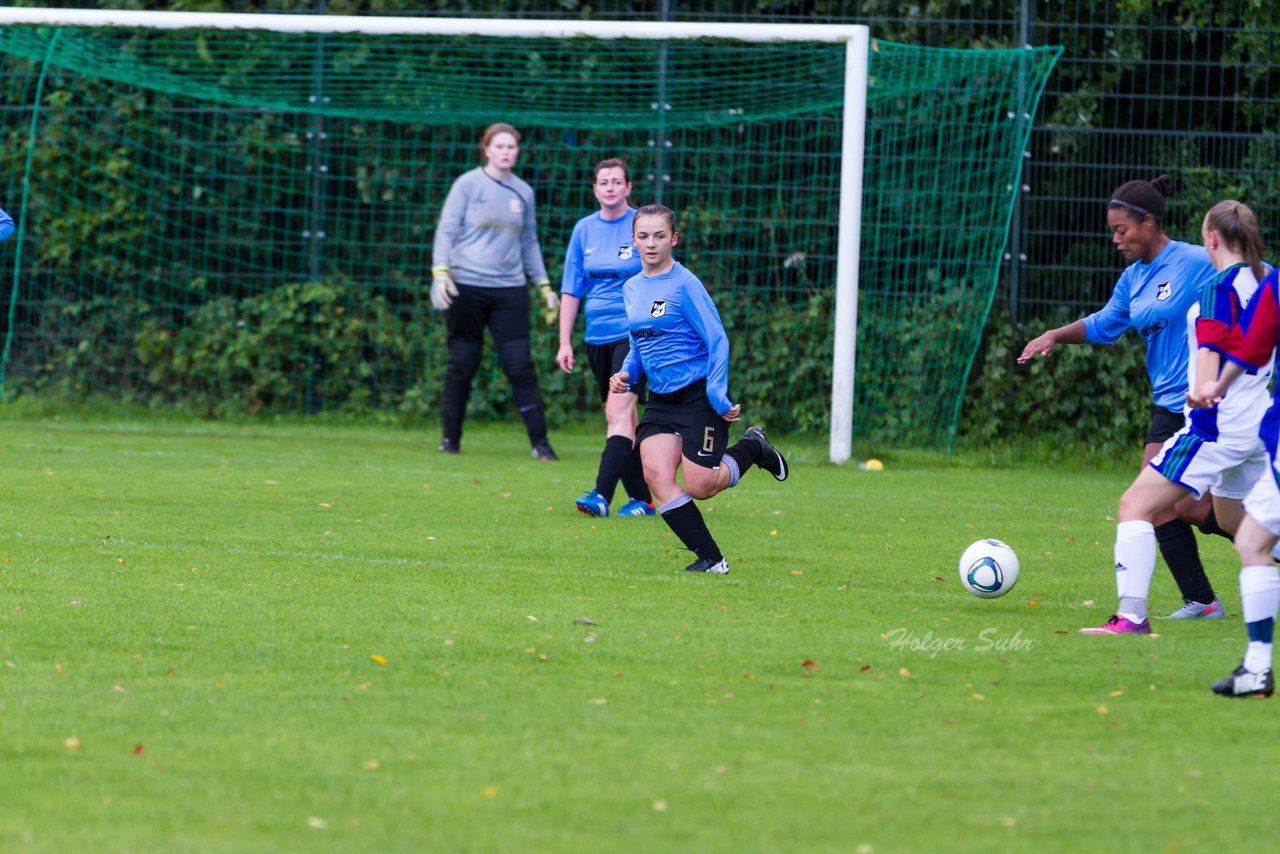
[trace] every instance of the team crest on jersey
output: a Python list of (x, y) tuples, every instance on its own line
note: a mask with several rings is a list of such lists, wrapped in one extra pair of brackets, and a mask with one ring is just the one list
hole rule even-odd
[(665, 314), (667, 306), (667, 300), (656, 300), (652, 302), (651, 316), (658, 318), (663, 317)]
[(619, 246), (617, 259), (624, 260), (628, 260), (632, 258), (634, 254), (634, 244), (626, 244)]
[(1159, 301), (1163, 301), (1168, 299), (1171, 297), (1172, 293), (1171, 281), (1166, 281), (1157, 285), (1157, 290), (1156, 299)]
[(514, 214), (521, 214), (523, 211), (523, 204), (521, 200), (517, 199), (510, 199), (509, 204), (510, 212)]

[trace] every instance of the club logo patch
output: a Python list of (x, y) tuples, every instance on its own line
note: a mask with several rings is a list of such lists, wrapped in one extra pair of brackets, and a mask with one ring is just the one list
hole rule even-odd
[(1156, 299), (1159, 301), (1163, 301), (1169, 299), (1172, 293), (1171, 281), (1166, 281), (1157, 285), (1157, 292)]
[(617, 259), (624, 260), (628, 260), (632, 258), (634, 254), (634, 245), (630, 244), (624, 244), (619, 247)]
[(658, 318), (663, 317), (665, 314), (667, 306), (667, 300), (656, 300), (652, 302), (651, 316)]
[(524, 207), (522, 201), (518, 199), (510, 199), (509, 204), (510, 212), (514, 214), (522, 214)]

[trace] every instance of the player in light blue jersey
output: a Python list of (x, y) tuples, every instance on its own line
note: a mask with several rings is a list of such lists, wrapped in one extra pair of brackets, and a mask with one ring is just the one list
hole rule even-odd
[[(696, 558), (685, 571), (727, 574), (730, 567), (692, 499), (707, 499), (734, 485), (754, 463), (782, 482), (789, 474), (785, 458), (767, 439), (761, 427), (748, 427), (739, 443), (727, 448), (729, 424), (739, 420), (741, 407), (730, 400), (728, 386), (729, 342), (714, 303), (699, 279), (671, 256), (678, 239), (673, 211), (661, 205), (650, 205), (637, 210), (633, 223), (634, 243), (640, 253), (643, 271), (626, 282), (623, 291), (631, 347), (622, 367), (609, 381), (612, 394), (626, 394), (641, 378), (647, 378), (651, 397), (635, 431), (646, 477), (664, 521)], [(683, 477), (683, 489), (677, 481), (677, 472)]]
[(585, 336), (587, 359), (597, 383), (606, 418), (606, 443), (600, 459), (595, 487), (576, 500), (577, 510), (594, 517), (608, 517), (618, 481), (622, 481), (630, 500), (616, 511), (622, 517), (654, 515), (651, 492), (646, 484), (635, 439), (639, 403), (644, 393), (643, 380), (624, 394), (610, 394), (609, 378), (620, 369), (630, 347), (622, 284), (641, 270), (640, 256), (631, 238), (635, 211), (627, 202), (632, 187), (626, 162), (610, 158), (596, 164), (592, 187), (601, 210), (581, 219), (574, 227), (567, 249), (562, 283), (559, 321), (560, 339), (557, 363), (565, 373), (572, 373), (575, 361), (571, 337), (580, 307), (585, 315)]
[(0, 209), (0, 243), (12, 236), (15, 230), (15, 225), (13, 219), (2, 209)]
[[(1027, 344), (1018, 359), (1019, 364), (1050, 353), (1057, 344), (1112, 343), (1131, 328), (1147, 341), (1147, 368), (1153, 395), (1151, 419), (1144, 440), (1143, 469), (1153, 459), (1165, 441), (1185, 426), (1184, 408), (1188, 382), (1187, 312), (1217, 275), (1205, 248), (1171, 240), (1164, 231), (1166, 200), (1173, 181), (1165, 174), (1152, 181), (1129, 181), (1115, 190), (1107, 206), (1107, 220), (1114, 246), (1130, 264), (1122, 273), (1106, 306), (1090, 316), (1044, 333)], [(1207, 495), (1198, 501), (1189, 496), (1178, 503), (1174, 510), (1162, 512), (1154, 520), (1156, 539), (1185, 602), (1211, 602), (1216, 598), (1202, 565), (1191, 524), (1198, 524), (1204, 533), (1227, 534), (1218, 524)]]
[[(1189, 494), (1199, 497), (1210, 493), (1218, 521), (1233, 536), (1244, 516), (1243, 500), (1269, 467), (1267, 453), (1258, 435), (1259, 425), (1270, 401), (1271, 364), (1236, 383), (1229, 394), (1209, 407), (1191, 409), (1185, 426), (1167, 441), (1120, 499), (1115, 547), (1116, 578), (1119, 602), (1116, 613), (1100, 626), (1080, 629), (1086, 635), (1150, 633), (1146, 602), (1156, 561), (1157, 542), (1152, 520)], [(1220, 376), (1222, 347), (1236, 321), (1254, 297), (1264, 270), (1262, 262), (1263, 244), (1255, 216), (1247, 206), (1230, 199), (1211, 207), (1202, 224), (1202, 240), (1219, 275), (1187, 313), (1190, 371), (1187, 382), (1191, 390)], [(1170, 617), (1221, 619), (1225, 611), (1217, 597), (1186, 603)]]

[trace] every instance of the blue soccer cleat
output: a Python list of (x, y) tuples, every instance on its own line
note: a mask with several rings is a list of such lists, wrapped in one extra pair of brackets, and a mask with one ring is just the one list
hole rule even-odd
[(596, 489), (590, 489), (583, 496), (577, 499), (575, 503), (578, 510), (587, 515), (599, 518), (603, 518), (609, 516), (609, 506), (607, 501)]
[(636, 499), (631, 499), (618, 510), (616, 515), (620, 517), (635, 517), (654, 516), (656, 512), (652, 504)]

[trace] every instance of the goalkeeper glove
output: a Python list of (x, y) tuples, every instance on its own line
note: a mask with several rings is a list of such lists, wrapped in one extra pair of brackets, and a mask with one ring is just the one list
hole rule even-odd
[(557, 311), (559, 304), (559, 299), (558, 295), (551, 286), (549, 280), (543, 279), (536, 283), (539, 289), (539, 293), (545, 305), (544, 318), (545, 322), (549, 325), (554, 325), (557, 315)]
[(430, 292), (430, 300), (435, 310), (444, 311), (451, 305), (453, 298), (458, 295), (458, 290), (448, 273), (448, 267), (435, 267), (433, 271), (433, 280)]

